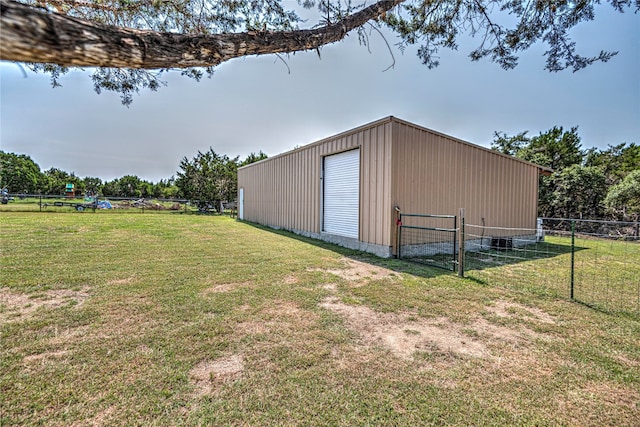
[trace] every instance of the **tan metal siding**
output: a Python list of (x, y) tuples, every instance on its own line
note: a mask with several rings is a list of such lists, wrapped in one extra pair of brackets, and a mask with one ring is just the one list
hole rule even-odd
[[(458, 214), (459, 207), (465, 208), (467, 224), (481, 225), (483, 217), (487, 226), (534, 229), (536, 223), (538, 170), (536, 166), (394, 118), (387, 118), (243, 168), (238, 170), (239, 188), (244, 188), (244, 211), (246, 220), (296, 231), (317, 234), (321, 233), (322, 181), (322, 157), (359, 147), (361, 172), (359, 241), (390, 247), (395, 241), (394, 206), (398, 204), (404, 213)], [(438, 227), (449, 227), (450, 223), (444, 220), (431, 224)]]
[[(536, 229), (538, 167), (530, 164), (400, 121), (395, 121), (393, 153), (392, 203), (399, 205), (403, 213), (424, 213), (457, 215), (460, 208), (465, 208), (466, 224), (481, 225), (483, 217), (487, 226)], [(434, 221), (435, 226), (444, 226), (445, 221)]]
[(391, 246), (391, 238), (388, 225), (392, 222), (392, 210), (390, 188), (391, 168), (388, 161), (392, 150), (391, 140), (392, 120), (388, 118), (318, 142), (240, 169), (238, 173), (238, 188), (244, 188), (244, 214), (247, 221), (293, 230), (318, 234), (321, 230), (321, 210), (322, 186), (321, 179), (322, 157), (360, 147), (360, 168), (361, 172), (359, 240), (368, 243)]

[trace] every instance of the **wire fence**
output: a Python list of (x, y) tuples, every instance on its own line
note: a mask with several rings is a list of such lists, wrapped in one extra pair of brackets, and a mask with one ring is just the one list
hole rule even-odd
[[(561, 298), (570, 298), (603, 311), (640, 316), (640, 223), (553, 218), (540, 218), (536, 229), (493, 227), (474, 224), (457, 225), (453, 216), (403, 214), (399, 223), (399, 254), (402, 258), (455, 271), (462, 265), (462, 274), (471, 279), (491, 285), (513, 288)], [(35, 212), (82, 212), (87, 211), (157, 213), (227, 213), (235, 216), (235, 203), (219, 207), (211, 202), (178, 199), (94, 198), (15, 194), (3, 196), (0, 211)], [(464, 242), (463, 263), (459, 263), (459, 248), (457, 230), (462, 234), (460, 241)]]
[(436, 215), (406, 214), (399, 215), (398, 230), (398, 258), (404, 259), (452, 271), (457, 269), (456, 257), (457, 245), (457, 217), (449, 215)]
[(0, 206), (0, 211), (9, 212), (83, 212), (136, 213), (224, 213), (235, 215), (236, 211), (236, 202), (214, 202), (197, 200), (175, 199), (128, 197), (91, 197), (81, 196), (67, 197), (62, 195), (7, 194), (2, 196), (2, 202)]
[(464, 276), (489, 284), (526, 290), (555, 297), (570, 298), (603, 311), (640, 316), (640, 238), (638, 234), (638, 223), (550, 218), (541, 218), (536, 229), (515, 229), (466, 224), (463, 230), (465, 241)]

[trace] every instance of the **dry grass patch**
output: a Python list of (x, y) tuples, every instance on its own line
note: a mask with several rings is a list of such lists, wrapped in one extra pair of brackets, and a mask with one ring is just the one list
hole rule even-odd
[(336, 297), (329, 297), (320, 306), (344, 317), (349, 327), (358, 333), (366, 345), (381, 345), (387, 348), (395, 355), (401, 358), (410, 359), (416, 351), (430, 351), (435, 347), (438, 351), (449, 352), (462, 356), (469, 356), (481, 358), (488, 356), (488, 351), (483, 344), (470, 338), (459, 332), (459, 330), (445, 318), (441, 318), (433, 320), (416, 319), (407, 314), (378, 313), (365, 306), (353, 306), (342, 303)]
[(326, 290), (332, 293), (335, 293), (338, 289), (336, 284), (334, 283), (327, 283), (323, 285), (322, 284), (322, 289)]
[(364, 262), (349, 258), (344, 257), (339, 260), (344, 264), (344, 267), (339, 269), (309, 269), (309, 271), (321, 271), (330, 273), (342, 278), (350, 282), (352, 286), (356, 287), (365, 285), (369, 281), (377, 279), (398, 278), (398, 274), (392, 270)]
[(117, 408), (113, 405), (100, 411), (94, 416), (88, 419), (81, 422), (76, 422), (70, 425), (73, 427), (88, 426), (102, 426), (114, 424), (110, 421), (117, 415)]
[(573, 425), (588, 426), (638, 426), (640, 411), (640, 391), (631, 387), (627, 387), (605, 381), (600, 382), (588, 382), (578, 387), (569, 389), (565, 393), (556, 395), (556, 403), (559, 422), (564, 418)]
[(283, 283), (287, 285), (290, 285), (299, 283), (299, 278), (295, 275), (290, 275), (286, 277), (285, 276)]
[(247, 321), (238, 324), (237, 330), (248, 335), (265, 334), (269, 334), (280, 339), (286, 339), (286, 337), (300, 334), (304, 335), (306, 332), (315, 328), (319, 318), (317, 314), (302, 308), (295, 302), (283, 300), (277, 300), (258, 313), (258, 321)]
[(8, 322), (29, 319), (39, 308), (56, 308), (71, 303), (75, 303), (78, 307), (89, 297), (88, 288), (83, 288), (79, 290), (60, 289), (54, 290), (49, 290), (35, 294), (27, 294), (13, 291), (7, 288), (0, 288), (0, 303), (4, 308), (0, 313), (0, 321), (4, 321)]
[(135, 278), (135, 276), (131, 276), (126, 278), (121, 279), (117, 279), (111, 280), (107, 282), (107, 285), (117, 285), (130, 284)]
[[(632, 360), (627, 357), (621, 354), (617, 354), (613, 356), (616, 361), (627, 367), (634, 368), (640, 368), (640, 360)], [(640, 398), (639, 401), (640, 403)]]
[(23, 358), (23, 363), (29, 364), (33, 363), (37, 363), (47, 359), (51, 359), (60, 358), (67, 355), (69, 352), (66, 350), (60, 350), (58, 351), (54, 351), (31, 355)]
[(47, 342), (48, 346), (57, 347), (70, 343), (83, 342), (90, 340), (96, 340), (95, 336), (91, 335), (92, 331), (89, 326), (81, 326), (77, 327), (60, 329), (54, 326), (53, 328), (48, 328), (51, 335)]
[(245, 321), (237, 324), (234, 329), (235, 333), (243, 336), (254, 335), (260, 335), (265, 334), (269, 332), (269, 328), (264, 322), (256, 321)]
[[(621, 407), (633, 410), (640, 410), (640, 390), (627, 387), (623, 387), (617, 384), (613, 384), (608, 382), (592, 382), (587, 384), (578, 391), (572, 391), (574, 395), (579, 397), (579, 401), (589, 400), (589, 401), (602, 403), (607, 407), (611, 408), (616, 407)], [(635, 420), (640, 423), (640, 419)]]
[(195, 397), (201, 397), (212, 393), (216, 384), (235, 380), (241, 377), (244, 370), (244, 361), (242, 356), (238, 355), (232, 355), (214, 360), (206, 360), (202, 361), (192, 368), (189, 374), (194, 390)]
[(254, 286), (250, 282), (244, 282), (240, 283), (232, 283), (220, 284), (207, 288), (203, 292), (204, 294), (217, 293), (224, 293), (231, 292), (238, 289), (245, 288), (250, 288)]
[[(502, 346), (506, 344), (515, 349), (520, 348), (525, 349), (533, 344), (530, 340), (544, 336), (521, 326), (508, 327), (492, 324), (483, 318), (479, 318), (469, 325), (459, 325), (444, 317), (432, 319), (419, 318), (412, 314), (379, 313), (365, 306), (354, 306), (343, 303), (336, 297), (328, 297), (319, 306), (338, 314), (345, 319), (349, 328), (357, 332), (366, 346), (380, 345), (388, 349), (396, 356), (405, 359), (411, 359), (415, 352), (443, 354), (448, 354), (458, 357), (470, 357), (484, 359), (495, 359), (487, 344)], [(520, 355), (513, 355), (513, 359), (518, 359)]]
[(520, 326), (512, 328), (493, 324), (483, 318), (479, 318), (474, 321), (467, 330), (470, 331), (475, 331), (481, 339), (503, 343), (508, 343), (516, 345), (522, 345), (528, 343), (531, 339), (538, 338), (544, 338), (544, 336), (523, 326)]
[(549, 324), (556, 324), (556, 319), (552, 316), (540, 309), (526, 306), (516, 303), (504, 301), (497, 301), (494, 306), (488, 308), (489, 311), (499, 317), (510, 318), (516, 317), (523, 318)]

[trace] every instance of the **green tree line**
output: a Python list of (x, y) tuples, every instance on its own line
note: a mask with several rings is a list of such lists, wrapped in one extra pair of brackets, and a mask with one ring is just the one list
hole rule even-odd
[[(577, 126), (566, 131), (561, 127), (555, 127), (530, 138), (527, 131), (511, 136), (496, 131), (492, 145), (492, 149), (550, 168), (554, 171), (548, 176), (540, 175), (538, 215), (544, 217), (599, 219), (604, 218), (636, 221), (640, 219), (640, 146), (634, 143), (611, 145), (604, 149), (582, 148)], [(204, 152), (199, 152), (191, 159), (184, 157), (180, 162), (176, 176), (154, 183), (143, 180), (134, 175), (128, 175), (106, 182), (94, 177), (82, 178), (53, 167), (43, 172), (28, 155), (0, 152), (0, 186), (12, 193), (43, 194), (64, 194), (66, 183), (73, 183), (78, 193), (90, 192), (107, 197), (178, 198), (201, 201), (217, 207), (221, 201), (235, 201), (237, 190), (237, 168), (267, 158), (263, 152), (252, 153), (245, 159), (218, 154), (212, 148)]]
[(76, 194), (84, 194), (88, 193), (105, 197), (158, 198), (200, 200), (214, 202), (235, 200), (237, 188), (237, 168), (244, 165), (267, 158), (263, 152), (252, 153), (243, 160), (238, 157), (230, 158), (225, 155), (219, 155), (211, 148), (206, 153), (198, 153), (191, 161), (184, 157), (180, 163), (177, 178), (173, 177), (155, 183), (144, 180), (135, 175), (128, 175), (109, 181), (103, 181), (96, 177), (81, 177), (54, 167), (44, 171), (28, 155), (22, 154), (8, 153), (0, 150), (0, 187), (13, 194), (64, 195), (66, 184), (73, 184)]
[(577, 126), (565, 131), (562, 127), (555, 127), (530, 138), (527, 131), (511, 136), (499, 132), (495, 133), (492, 149), (553, 169), (549, 176), (541, 175), (539, 179), (539, 193), (538, 216), (545, 217), (629, 220), (638, 221), (640, 217), (640, 146), (634, 143), (626, 143), (611, 145), (604, 149), (590, 148), (586, 149), (582, 148)]

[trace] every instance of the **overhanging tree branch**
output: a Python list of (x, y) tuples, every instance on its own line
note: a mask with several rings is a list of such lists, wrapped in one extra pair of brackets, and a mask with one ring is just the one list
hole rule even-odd
[[(359, 30), (362, 37), (364, 24), (373, 20), (379, 21), (398, 36), (401, 51), (409, 45), (418, 45), (417, 54), (430, 69), (438, 65), (440, 48), (455, 49), (461, 32), (480, 36), (480, 45), (469, 54), (472, 60), (487, 58), (505, 68), (516, 67), (519, 53), (540, 42), (548, 44), (546, 69), (554, 71), (570, 68), (576, 71), (598, 61), (607, 62), (617, 52), (602, 52), (597, 56), (585, 57), (578, 54), (569, 32), (580, 22), (593, 20), (599, 0), (564, 1), (546, 0), (380, 0), (369, 6), (352, 4), (351, 0), (215, 0), (20, 0), (0, 0), (0, 59), (27, 63), (28, 69), (51, 74), (53, 87), (58, 85), (58, 77), (73, 67), (95, 67), (92, 78), (97, 92), (104, 90), (119, 92), (125, 105), (131, 104), (133, 94), (143, 88), (156, 89), (162, 84), (158, 77), (166, 70), (180, 69), (182, 75), (200, 80), (204, 73), (212, 75), (214, 66), (233, 58), (251, 55), (276, 54), (318, 49), (324, 45), (340, 41), (352, 30)], [(295, 4), (304, 9), (316, 8), (322, 14), (318, 27), (301, 30), (296, 27), (302, 20), (295, 10), (288, 10), (283, 4)], [(640, 11), (640, 0), (607, 0), (619, 13), (634, 6)], [(506, 14), (511, 15), (505, 24)]]
[(383, 0), (350, 15), (336, 23), (313, 29), (282, 32), (263, 31), (206, 35), (176, 34), (109, 26), (69, 16), (51, 13), (9, 0), (0, 0), (1, 15), (0, 24), (0, 60), (56, 64), (64, 66), (129, 68), (140, 69), (210, 67), (237, 57), (309, 50), (341, 40), (351, 31), (380, 16), (406, 0)]

